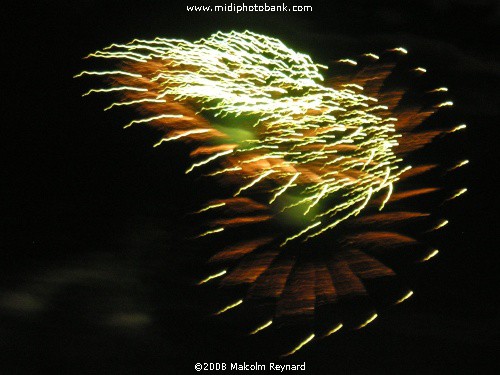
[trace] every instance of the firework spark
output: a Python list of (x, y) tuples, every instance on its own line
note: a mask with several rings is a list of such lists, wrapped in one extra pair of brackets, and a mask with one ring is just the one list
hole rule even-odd
[[(464, 128), (459, 126), (451, 130), (414, 130), (439, 108), (454, 105), (450, 100), (429, 109), (399, 106), (402, 90), (382, 90), (384, 81), (392, 70), (386, 55), (406, 55), (409, 51), (399, 46), (380, 55), (364, 53), (374, 65), (363, 66), (353, 59), (336, 60), (359, 70), (348, 77), (338, 75), (325, 80), (322, 73), (327, 67), (313, 62), (309, 56), (292, 50), (277, 39), (247, 31), (215, 34), (195, 42), (174, 39), (134, 40), (127, 44), (113, 44), (87, 57), (117, 60), (118, 69), (82, 72), (78, 76), (106, 76), (112, 82), (110, 87), (91, 89), (85, 94), (114, 92), (121, 95), (121, 101), (111, 104), (105, 110), (127, 106), (136, 106), (144, 116), (125, 125), (147, 124), (160, 130), (164, 134), (155, 147), (171, 141), (182, 141), (193, 145), (193, 163), (186, 173), (199, 171), (207, 176), (216, 177), (232, 189), (232, 195), (213, 199), (196, 213), (208, 219), (197, 238), (218, 238), (218, 251), (210, 260), (219, 270), (198, 283), (203, 284), (220, 280), (220, 286), (247, 285), (246, 296), (215, 313), (220, 314), (240, 305), (256, 306), (263, 298), (275, 300), (268, 319), (256, 314), (260, 324), (252, 334), (283, 321), (304, 319), (308, 321), (327, 307), (355, 296), (366, 296), (370, 280), (395, 276), (394, 271), (380, 260), (373, 248), (415, 247), (418, 241), (413, 238), (377, 228), (428, 217), (429, 213), (387, 209), (398, 201), (438, 191), (432, 187), (397, 190), (398, 182), (432, 170), (436, 165), (408, 166), (403, 157), (423, 147), (437, 137)], [(370, 318), (364, 317), (353, 323), (328, 322), (316, 325), (315, 331), (288, 354), (293, 354), (317, 335), (325, 337), (343, 327), (362, 328), (379, 316), (370, 308)], [(333, 247), (329, 249), (318, 248), (315, 237), (334, 233)], [(220, 236), (252, 226), (260, 230), (246, 230), (238, 243)], [(438, 251), (419, 258), (427, 261)], [(447, 88), (436, 88), (429, 92), (446, 92)], [(402, 302), (412, 294), (391, 302)], [(415, 71), (423, 74), (426, 69), (418, 67)], [(220, 250), (222, 241), (230, 242)]]

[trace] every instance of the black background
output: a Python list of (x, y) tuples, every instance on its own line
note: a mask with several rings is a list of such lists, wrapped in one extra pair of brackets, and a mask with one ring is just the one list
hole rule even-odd
[[(227, 323), (207, 318), (208, 292), (192, 287), (199, 258), (176, 234), (177, 219), (209, 196), (211, 187), (183, 174), (188, 164), (187, 149), (179, 145), (152, 149), (159, 135), (144, 127), (121, 129), (133, 114), (126, 111), (102, 111), (112, 98), (101, 96), (81, 98), (92, 82), (72, 79), (73, 75), (93, 66), (82, 57), (113, 42), (127, 42), (132, 39), (162, 37), (193, 40), (221, 31), (248, 29), (281, 38), (288, 45), (327, 65), (333, 59), (404, 45), (413, 64), (426, 67), (429, 87), (445, 85), (451, 89), (446, 98), (454, 101), (453, 115), (444, 118), (447, 127), (466, 122), (468, 130), (434, 151), (435, 155), (454, 153), (472, 162), (452, 178), (470, 190), (463, 198), (452, 203), (445, 213), (451, 222), (436, 240), (441, 253), (409, 278), (416, 296), (378, 319), (364, 330), (341, 334), (303, 349), (290, 362), (307, 362), (307, 373), (489, 373), (497, 362), (498, 300), (496, 273), (498, 261), (497, 167), (500, 64), (498, 60), (499, 3), (493, 0), (385, 1), (334, 1), (315, 2), (311, 13), (189, 13), (184, 2), (148, 1), (17, 2), (2, 6), (1, 133), (2, 168), (1, 172), (0, 333), (0, 373), (104, 373), (108, 374), (193, 373), (195, 362), (268, 361), (265, 343), (238, 338)], [(201, 0), (188, 5), (212, 3)]]

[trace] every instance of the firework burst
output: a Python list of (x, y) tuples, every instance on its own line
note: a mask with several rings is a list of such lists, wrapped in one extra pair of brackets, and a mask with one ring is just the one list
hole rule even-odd
[[(315, 339), (328, 336), (344, 327), (362, 328), (378, 317), (368, 293), (374, 280), (395, 279), (395, 273), (386, 260), (387, 250), (411, 249), (412, 261), (426, 261), (437, 254), (437, 250), (424, 247), (415, 237), (395, 232), (391, 228), (431, 217), (429, 213), (402, 209), (404, 201), (437, 192), (435, 187), (397, 188), (403, 181), (437, 168), (436, 163), (410, 167), (405, 160), (406, 155), (423, 147), (436, 137), (465, 128), (462, 124), (450, 130), (420, 130), (420, 124), (440, 108), (452, 105), (448, 100), (427, 109), (399, 104), (405, 91), (385, 88), (383, 84), (394, 66), (389, 57), (408, 52), (403, 48), (395, 48), (380, 55), (369, 53), (360, 56), (360, 62), (342, 58), (335, 63), (354, 67), (353, 73), (322, 78), (328, 67), (314, 63), (309, 56), (293, 51), (277, 39), (246, 31), (215, 34), (193, 43), (174, 39), (134, 40), (127, 44), (113, 44), (88, 56), (94, 58), (116, 60), (118, 68), (107, 71), (85, 71), (79, 74), (106, 76), (111, 86), (92, 90), (85, 93), (118, 92), (121, 100), (106, 107), (135, 106), (143, 116), (124, 126), (148, 124), (163, 132), (155, 147), (174, 141), (191, 143), (193, 163), (186, 173), (198, 172), (228, 187), (231, 192), (228, 196), (216, 197), (195, 213), (205, 222), (197, 237), (216, 250), (208, 263), (211, 270), (198, 284), (215, 283), (229, 291), (222, 298), (231, 298), (215, 314), (226, 314), (238, 310), (246, 310), (250, 334), (254, 335), (275, 326), (302, 325), (308, 332), (289, 355)], [(414, 293), (410, 290), (400, 290), (391, 303), (402, 303)], [(430, 230), (438, 230), (449, 222), (445, 220), (430, 225)], [(461, 188), (444, 198), (453, 199), (466, 192)], [(463, 160), (447, 170), (452, 171), (468, 163)], [(433, 93), (447, 92), (446, 87), (428, 90)], [(412, 73), (419, 75), (427, 71), (417, 66)], [(328, 238), (329, 248), (316, 237)], [(236, 289), (240, 297), (232, 298)]]

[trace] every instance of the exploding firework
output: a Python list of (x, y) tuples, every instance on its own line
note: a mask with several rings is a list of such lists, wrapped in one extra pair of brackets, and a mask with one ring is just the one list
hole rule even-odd
[[(430, 108), (401, 105), (404, 91), (385, 88), (384, 82), (394, 67), (389, 58), (408, 53), (404, 48), (395, 48), (380, 55), (366, 53), (357, 61), (342, 58), (335, 63), (350, 65), (356, 70), (349, 74), (336, 74), (325, 80), (322, 73), (329, 67), (314, 63), (309, 56), (293, 51), (277, 39), (246, 31), (215, 34), (193, 43), (174, 39), (134, 40), (127, 44), (113, 44), (88, 56), (93, 58), (117, 60), (117, 68), (109, 71), (85, 71), (77, 75), (99, 75), (108, 78), (111, 85), (85, 93), (119, 92), (121, 100), (106, 107), (135, 106), (144, 116), (128, 123), (125, 127), (148, 123), (163, 134), (154, 147), (176, 140), (191, 144), (193, 163), (186, 173), (200, 173), (227, 187), (228, 195), (214, 198), (196, 212), (204, 223), (196, 237), (215, 250), (208, 263), (212, 271), (199, 284), (218, 283), (231, 299), (214, 314), (224, 314), (241, 309), (253, 326), (248, 332), (255, 334), (270, 328), (299, 324), (308, 331), (298, 345), (287, 354), (292, 354), (310, 341), (328, 336), (344, 327), (363, 328), (377, 317), (369, 292), (377, 280), (392, 280), (396, 275), (386, 256), (401, 248), (414, 261), (426, 261), (438, 254), (437, 250), (427, 248), (412, 236), (392, 231), (394, 227), (417, 222), (430, 217), (430, 213), (404, 209), (404, 202), (436, 192), (438, 188), (406, 185), (402, 183), (436, 168), (436, 164), (409, 166), (405, 156), (422, 148), (436, 137), (463, 129), (464, 124), (448, 130), (421, 130), (421, 124), (439, 108), (452, 105), (446, 101)], [(399, 303), (412, 296), (412, 290), (399, 290), (389, 304)], [(430, 230), (438, 230), (449, 222), (445, 220), (430, 225)], [(462, 188), (444, 197), (450, 200), (466, 192)], [(420, 67), (413, 69), (413, 74), (424, 74), (426, 69)], [(468, 163), (463, 161), (448, 169), (452, 171)], [(447, 88), (436, 88), (430, 92), (446, 92)]]

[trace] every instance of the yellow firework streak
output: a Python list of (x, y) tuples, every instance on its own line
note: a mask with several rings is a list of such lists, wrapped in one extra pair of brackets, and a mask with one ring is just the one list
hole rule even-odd
[(440, 223), (430, 230), (432, 231), (437, 230), (447, 225), (450, 222), (447, 220), (442, 220)]
[(396, 302), (395, 304), (399, 304), (410, 298), (414, 293), (414, 292), (410, 290), (408, 293), (397, 301)]
[(194, 168), (199, 167), (208, 163), (216, 159), (225, 155), (231, 154), (233, 152), (232, 148), (231, 150), (224, 151), (216, 154), (200, 162), (192, 164), (192, 165), (190, 168), (186, 170), (186, 174), (191, 172)]
[(437, 88), (433, 90), (429, 91), (430, 93), (439, 92), (447, 92), (448, 90), (448, 88), (446, 87), (441, 87)]
[(238, 190), (239, 191), (235, 193), (235, 196), (238, 196), (241, 192), (250, 188), (266, 177), (275, 172), (274, 170), (269, 170), (260, 175), (256, 178), (250, 183), (249, 184), (244, 186)]
[(398, 47), (396, 48), (388, 50), (392, 52), (397, 52), (403, 54), (408, 54), (408, 52), (405, 48), (401, 47)]
[(452, 106), (455, 104), (451, 101), (448, 101), (444, 102), (438, 105), (438, 107), (443, 107)]
[(469, 160), (464, 160), (458, 163), (454, 166), (453, 167), (448, 169), (447, 172), (449, 172), (462, 167), (463, 166), (467, 165), (469, 162)]
[(339, 63), (346, 63), (352, 65), (357, 65), (357, 62), (351, 59), (340, 59), (336, 61)]
[(467, 188), (463, 188), (458, 191), (452, 196), (445, 201), (448, 201), (454, 199), (466, 193), (467, 192)]
[(219, 315), (229, 310), (234, 308), (243, 303), (243, 300), (239, 300), (234, 303), (227, 306), (215, 313), (215, 315)]
[(271, 320), (260, 326), (258, 327), (249, 334), (252, 335), (253, 335), (266, 328), (272, 325), (273, 321)]
[(462, 124), (457, 126), (456, 127), (449, 131), (451, 133), (462, 130), (466, 129), (467, 125), (466, 124)]
[(378, 314), (374, 313), (371, 317), (364, 322), (364, 323), (357, 327), (357, 329), (360, 329), (365, 327), (372, 322), (378, 317)]
[(299, 177), (300, 173), (296, 173), (283, 187), (279, 190), (269, 202), (271, 204), (275, 201), (277, 197), (278, 197), (285, 192), (288, 188), (292, 186), (293, 182)]
[(210, 205), (194, 213), (197, 214), (202, 213), (215, 208), (222, 207), (226, 205), (227, 204), (223, 202), (221, 203)]
[(332, 329), (326, 333), (325, 337), (329, 336), (335, 333), (340, 330), (343, 326), (344, 325), (340, 323)]
[(118, 71), (116, 70), (112, 71), (106, 71), (98, 72), (84, 71), (74, 76), (75, 79), (84, 75), (96, 75), (100, 76), (111, 75), (124, 75), (137, 78), (140, 78), (141, 76), (140, 74), (136, 74), (124, 71)]
[(436, 256), (439, 252), (439, 250), (435, 249), (437, 250), (433, 250), (432, 252), (422, 259), (422, 262), (428, 261), (430, 259)]
[[(171, 119), (180, 118), (184, 117), (182, 115), (162, 114), (163, 115), (154, 116), (149, 118), (138, 120), (134, 120), (124, 126), (124, 128), (128, 128), (134, 124), (145, 123), (151, 122), (156, 120), (165, 119)], [(161, 141), (166, 141), (169, 139), (164, 139)], [(179, 139), (174, 137), (172, 139)]]
[(204, 279), (199, 282), (198, 285), (201, 285), (211, 280), (222, 276), (226, 274), (228, 272), (225, 270), (222, 271), (213, 275), (211, 275)]
[(144, 103), (164, 103), (167, 101), (163, 99), (149, 99), (145, 98), (147, 99), (140, 99), (126, 102), (114, 103), (104, 109), (104, 111), (106, 111), (114, 107), (119, 106), (126, 106)]
[(224, 231), (224, 228), (222, 227), (218, 228), (212, 230), (209, 230), (197, 236), (197, 238), (205, 237), (206, 236)]
[(307, 344), (312, 340), (314, 339), (315, 335), (316, 334), (312, 334), (309, 336), (296, 347), (294, 349), (287, 353), (281, 356), (283, 357), (292, 355), (295, 353)]
[(136, 91), (145, 92), (148, 90), (146, 89), (128, 86), (123, 86), (121, 87), (115, 87), (103, 89), (92, 89), (82, 95), (82, 96), (86, 96), (92, 93), (105, 93), (117, 91)]
[[(192, 130), (184, 132), (175, 136), (170, 137), (161, 139), (159, 142), (154, 145), (154, 147), (158, 147), (161, 143), (179, 139), (184, 137), (188, 137), (190, 135), (203, 133), (210, 132), (210, 129), (194, 129), (196, 130)], [(166, 115), (167, 118), (178, 118), (183, 116), (181, 115), (177, 116), (171, 115)], [(138, 121), (145, 122), (145, 121), (138, 120)]]

